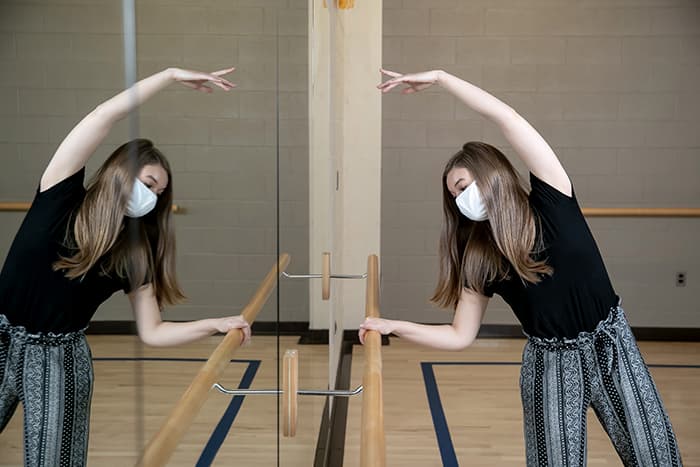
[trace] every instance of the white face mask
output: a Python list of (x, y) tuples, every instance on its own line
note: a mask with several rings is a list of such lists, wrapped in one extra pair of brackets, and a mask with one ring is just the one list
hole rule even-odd
[(480, 192), (476, 184), (475, 180), (460, 194), (454, 199), (460, 212), (469, 219), (475, 221), (482, 221), (487, 219), (488, 217), (487, 211)]
[(126, 213), (128, 217), (136, 218), (144, 216), (154, 209), (158, 200), (157, 195), (150, 190), (146, 185), (137, 178), (134, 183), (131, 196), (128, 203)]

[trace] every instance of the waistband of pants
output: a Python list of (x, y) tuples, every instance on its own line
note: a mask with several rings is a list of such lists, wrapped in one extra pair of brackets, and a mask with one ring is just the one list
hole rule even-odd
[(43, 332), (29, 333), (24, 326), (12, 326), (5, 315), (0, 314), (0, 333), (5, 333), (30, 344), (57, 346), (74, 343), (85, 338), (84, 332), (86, 328), (76, 331), (64, 333)]
[(589, 332), (580, 332), (576, 338), (543, 338), (529, 335), (525, 333), (529, 344), (549, 350), (571, 350), (580, 348), (594, 341), (603, 334), (610, 336), (615, 324), (625, 319), (623, 310), (619, 304), (611, 308), (607, 317), (599, 322), (594, 330)]

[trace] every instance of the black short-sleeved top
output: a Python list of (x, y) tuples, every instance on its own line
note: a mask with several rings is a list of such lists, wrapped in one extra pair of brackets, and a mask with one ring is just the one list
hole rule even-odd
[(37, 192), (30, 208), (11, 246), (0, 275), (0, 314), (5, 314), (12, 326), (24, 326), (30, 333), (43, 332), (65, 333), (85, 328), (101, 303), (108, 299), (117, 290), (129, 290), (126, 281), (118, 278), (108, 277), (99, 272), (100, 268), (95, 266), (83, 279), (67, 279), (62, 271), (54, 271), (51, 266), (60, 256), (71, 253), (66, 244), (66, 235), (73, 236), (73, 214), (84, 199), (86, 191), (83, 185), (85, 168), (43, 192)]
[(610, 308), (616, 305), (618, 301), (596, 243), (582, 213), (572, 189), (572, 197), (567, 196), (530, 173), (531, 189), (529, 203), (539, 223), (538, 232), (542, 237), (544, 250), (535, 255), (536, 259), (545, 259), (554, 271), (552, 276), (543, 275), (537, 284), (525, 283), (513, 272), (507, 280), (486, 285), (485, 292), (488, 297), (497, 292), (508, 303), (521, 323), (524, 331), (529, 335), (546, 338), (575, 338), (580, 333), (593, 331), (597, 324), (608, 316)]

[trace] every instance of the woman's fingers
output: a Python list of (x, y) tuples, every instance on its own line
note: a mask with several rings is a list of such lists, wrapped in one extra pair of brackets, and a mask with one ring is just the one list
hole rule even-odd
[(241, 344), (246, 345), (249, 341), (250, 343), (251, 336), (251, 332), (250, 328), (246, 323), (246, 326), (241, 328), (242, 332), (242, 339)]
[(240, 317), (235, 317), (231, 318), (229, 322), (229, 326), (233, 329), (233, 328), (237, 328), (241, 330), (242, 335), (241, 336), (241, 345), (247, 344), (251, 338), (251, 331), (249, 323), (246, 320), (239, 316)]
[(396, 79), (404, 76), (400, 73), (396, 72), (382, 68), (380, 68), (380, 73), (381, 73), (392, 78), (384, 82), (377, 85), (378, 88), (383, 90), (383, 92), (388, 92), (400, 83), (401, 81)]
[(386, 69), (380, 68), (380, 72), (388, 76), (390, 76), (394, 78), (396, 77), (400, 77), (401, 75), (400, 73), (394, 72)]
[(435, 72), (424, 72), (408, 74), (401, 74), (391, 71), (383, 69), (380, 69), (383, 74), (392, 77), (384, 82), (381, 83), (376, 87), (384, 93), (390, 92), (390, 91), (403, 83), (407, 87), (400, 91), (403, 94), (412, 94), (423, 90), (433, 85), (437, 81), (437, 76)]
[(236, 87), (236, 85), (228, 80), (222, 77), (222, 76), (232, 72), (235, 70), (235, 67), (231, 67), (226, 69), (215, 71), (211, 73), (211, 76), (216, 77), (216, 80), (212, 80), (213, 82), (217, 82), (224, 86), (225, 86), (229, 89), (224, 88), (227, 90)]
[(211, 93), (213, 90), (208, 86), (199, 81), (181, 81), (181, 84), (192, 89), (207, 93)]
[(206, 73), (179, 69), (176, 73), (175, 79), (187, 87), (209, 93), (213, 89), (208, 85), (214, 85), (226, 91), (233, 89), (237, 85), (220, 76), (233, 71), (233, 67), (228, 69), (216, 71), (210, 74)]
[(364, 345), (367, 332), (370, 331), (375, 331), (382, 335), (387, 334), (388, 330), (386, 327), (386, 321), (380, 318), (366, 318), (365, 321), (360, 324), (358, 333), (361, 344)]
[(359, 332), (359, 339), (361, 344), (364, 345), (365, 337), (366, 332), (367, 332), (364, 328), (360, 327)]
[(232, 72), (235, 70), (235, 67), (231, 67), (229, 68), (215, 71), (210, 74), (217, 76), (221, 76)]
[(385, 93), (390, 91), (403, 82), (401, 81), (393, 80), (389, 80), (377, 86), (380, 90)]
[(232, 83), (228, 83), (227, 81), (223, 80), (210, 80), (211, 83), (217, 86), (222, 89), (227, 91), (235, 87)]

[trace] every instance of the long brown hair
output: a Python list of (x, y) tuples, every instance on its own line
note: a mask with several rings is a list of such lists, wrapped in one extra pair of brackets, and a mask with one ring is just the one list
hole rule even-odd
[[(514, 273), (527, 283), (539, 283), (539, 274), (552, 274), (552, 268), (543, 260), (535, 260), (533, 256), (541, 247), (541, 240), (538, 236), (536, 221), (528, 202), (528, 195), (517, 172), (502, 152), (487, 143), (479, 142), (469, 142), (446, 163), (442, 178), (444, 222), (442, 227), (439, 249), (440, 272), (437, 286), (431, 300), (440, 306), (448, 308), (456, 308), (463, 286), (483, 294), (488, 283), (495, 281), (504, 280)], [(485, 204), (488, 215), (487, 221), (475, 222), (465, 217), (459, 212), (454, 198), (447, 188), (447, 176), (453, 168), (466, 168), (477, 183)]]
[[(101, 274), (118, 277), (127, 281), (130, 289), (134, 290), (147, 283), (152, 284), (159, 306), (180, 302), (185, 298), (176, 278), (175, 265), (175, 240), (171, 220), (173, 184), (170, 166), (164, 155), (148, 139), (134, 139), (117, 148), (102, 165), (88, 183), (84, 200), (74, 215), (75, 219), (73, 230), (66, 233), (66, 244), (72, 251), (72, 256), (62, 256), (53, 265), (54, 270), (63, 270), (69, 279), (83, 278), (93, 267), (99, 267)], [(160, 165), (167, 172), (169, 183), (160, 195), (153, 211), (140, 218), (125, 217), (126, 207), (137, 175), (145, 165)]]

